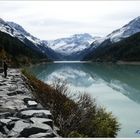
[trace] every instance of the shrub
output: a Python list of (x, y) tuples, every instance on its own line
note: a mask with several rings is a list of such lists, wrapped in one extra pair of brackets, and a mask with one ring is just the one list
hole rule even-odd
[(30, 74), (26, 70), (22, 70), (23, 74), (27, 77), (30, 84), (33, 88), (33, 93), (34, 95), (39, 101), (43, 106), (50, 109), (53, 115), (55, 124), (59, 127), (60, 131), (60, 135), (63, 137), (114, 137), (116, 136), (118, 131), (119, 131), (119, 124), (117, 121), (116, 117), (113, 116), (111, 112), (106, 112), (106, 110), (105, 109), (101, 107), (97, 107), (95, 100), (90, 97), (87, 93), (81, 94), (75, 98), (75, 96), (70, 94), (68, 90), (66, 82), (61, 82), (60, 78), (56, 81), (50, 86), (37, 79), (36, 77)]
[(73, 131), (69, 133), (68, 137), (71, 138), (79, 138), (88, 137), (88, 136), (81, 134), (80, 135), (77, 131)]

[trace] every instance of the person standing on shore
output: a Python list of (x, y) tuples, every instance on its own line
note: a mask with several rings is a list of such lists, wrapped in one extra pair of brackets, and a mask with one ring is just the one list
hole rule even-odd
[(7, 71), (8, 67), (6, 61), (4, 61), (3, 64), (4, 76), (6, 79), (7, 75)]

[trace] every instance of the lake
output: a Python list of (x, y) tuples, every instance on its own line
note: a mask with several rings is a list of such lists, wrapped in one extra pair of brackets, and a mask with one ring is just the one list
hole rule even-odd
[(81, 94), (85, 92), (89, 93), (93, 98), (96, 98), (97, 104), (103, 106), (108, 110), (106, 111), (111, 111), (117, 118), (119, 122), (120, 124), (121, 122), (121, 129), (118, 133), (118, 137), (125, 138), (140, 137), (140, 134), (136, 133), (137, 130), (140, 130), (140, 65), (120, 65), (114, 64), (92, 63), (68, 63), (64, 62), (66, 63), (56, 63), (40, 64), (32, 67), (31, 69), (33, 72), (37, 77), (38, 78), (46, 83), (51, 84), (55, 79), (60, 78), (67, 81), (69, 86), (70, 91), (76, 93)]

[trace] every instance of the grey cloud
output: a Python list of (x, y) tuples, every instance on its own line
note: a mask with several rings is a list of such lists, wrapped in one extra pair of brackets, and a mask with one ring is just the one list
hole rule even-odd
[[(57, 8), (56, 10), (56, 14), (55, 12), (52, 14), (42, 10), (39, 5), (36, 5), (36, 8), (31, 1), (29, 6), (27, 2), (5, 1), (6, 2), (0, 1), (0, 17), (4, 18), (4, 20), (10, 20), (19, 24), (24, 27), (27, 31), (31, 33), (35, 36), (42, 39), (48, 39), (67, 36), (71, 35), (71, 34), (87, 32), (93, 34), (91, 35), (104, 36), (128, 23), (129, 21), (138, 16), (139, 16), (140, 10), (140, 2), (126, 2), (128, 1), (119, 2), (119, 5), (115, 5), (115, 9), (111, 8), (107, 6), (104, 10), (107, 10), (107, 12), (104, 12), (103, 9), (95, 7), (95, 9), (97, 8), (97, 14), (92, 13), (92, 9), (91, 7), (89, 12), (87, 6), (86, 8), (80, 11), (80, 3), (79, 6), (79, 10), (77, 6), (76, 12), (77, 18), (72, 15), (67, 16), (67, 13), (65, 13), (66, 7), (58, 7), (58, 9), (64, 10), (65, 16), (65, 18), (58, 15), (57, 12)], [(67, 9), (74, 10), (73, 7)], [(93, 12), (94, 10), (94, 1), (93, 3)], [(44, 1), (40, 1), (41, 4)], [(70, 12), (68, 11), (70, 15), (71, 11)], [(53, 5), (51, 5), (52, 7), (53, 9)], [(83, 17), (81, 16), (83, 13)], [(47, 13), (42, 13), (45, 12)]]

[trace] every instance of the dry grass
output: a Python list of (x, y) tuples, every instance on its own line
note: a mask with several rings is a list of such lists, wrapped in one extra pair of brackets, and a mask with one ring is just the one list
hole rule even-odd
[(116, 118), (110, 112), (106, 112), (106, 110), (101, 107), (97, 107), (95, 100), (92, 99), (87, 93), (79, 95), (74, 101), (74, 97), (71, 96), (68, 91), (67, 85), (66, 83), (59, 80), (55, 81), (53, 85), (51, 86), (48, 85), (39, 80), (34, 76), (30, 74), (26, 70), (22, 70), (23, 74), (27, 77), (30, 84), (33, 87), (34, 91), (33, 93), (36, 98), (37, 99), (38, 99), (43, 106), (50, 109), (53, 115), (55, 124), (56, 125), (60, 128), (60, 135), (64, 137), (114, 137), (116, 136), (118, 131), (119, 131), (119, 123), (118, 123)]

